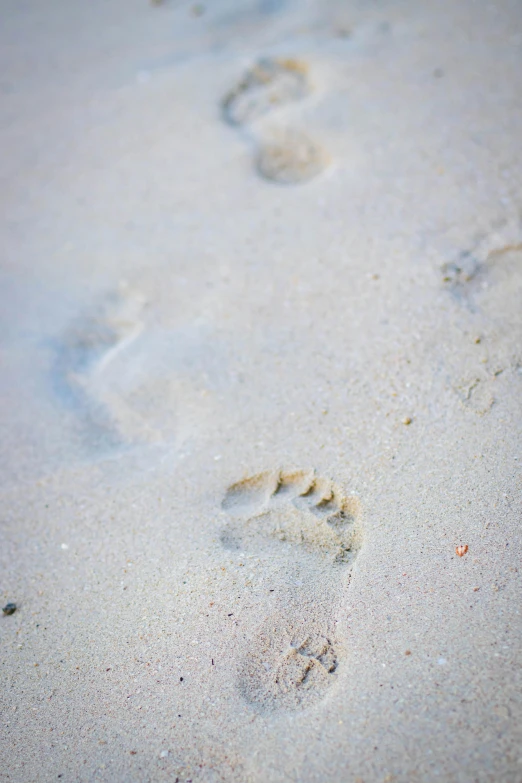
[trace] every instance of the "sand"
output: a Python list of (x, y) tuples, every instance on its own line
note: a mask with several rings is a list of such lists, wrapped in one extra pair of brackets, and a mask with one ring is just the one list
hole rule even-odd
[(522, 780), (521, 632), (522, 172), (522, 8), (517, 0), (424, 3), (311, 0), (186, 3), (184, 0), (4, 3), (0, 30), (1, 148), (1, 500), (0, 594), (18, 609), (0, 618), (2, 673), (0, 779), (14, 783), (60, 781), (222, 781), (234, 783), (406, 783), (421, 781), (516, 783)]

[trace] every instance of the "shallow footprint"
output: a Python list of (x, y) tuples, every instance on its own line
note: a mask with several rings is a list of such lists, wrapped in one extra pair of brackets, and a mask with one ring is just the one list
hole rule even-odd
[(265, 604), (260, 599), (256, 608), (259, 614), (265, 614), (242, 657), (239, 669), (239, 688), (245, 699), (258, 710), (295, 709), (305, 707), (323, 697), (326, 689), (335, 681), (344, 646), (336, 630), (337, 611), (347, 579), (361, 543), (358, 500), (354, 497), (346, 497), (332, 481), (317, 476), (314, 471), (295, 471), (264, 472), (229, 486), (221, 506), (231, 519), (221, 529), (221, 544), (242, 558), (246, 552), (259, 558), (266, 582), (270, 585)]
[(88, 315), (78, 318), (63, 335), (57, 345), (53, 376), (55, 387), (63, 403), (73, 410), (82, 422), (91, 439), (117, 442), (120, 438), (121, 425), (132, 421), (133, 415), (122, 400), (117, 399), (106, 379), (111, 364), (137, 337), (142, 330), (141, 313), (145, 303), (142, 297), (124, 287), (107, 298), (103, 305)]
[(272, 135), (271, 139), (263, 141), (259, 149), (256, 163), (258, 172), (264, 179), (281, 184), (301, 184), (309, 181), (323, 172), (329, 164), (329, 157), (323, 147), (302, 132), (287, 129)]
[(460, 253), (457, 258), (441, 267), (443, 284), (466, 312), (469, 323), (468, 330), (475, 334), (475, 344), (480, 346), (476, 351), (476, 366), (457, 382), (454, 388), (463, 407), (467, 410), (483, 416), (496, 402), (502, 383), (507, 376), (518, 383), (522, 357), (520, 342), (522, 321), (522, 225), (507, 223), (494, 232), (481, 238), (472, 249)]
[(520, 295), (522, 288), (522, 224), (507, 224), (479, 239), (472, 248), (461, 251), (455, 259), (442, 265), (442, 280), (446, 288), (464, 305), (472, 312), (482, 313), (493, 320), (499, 313), (503, 318), (517, 316), (520, 312)]
[(253, 120), (274, 108), (280, 107), (303, 98), (311, 92), (311, 86), (308, 77), (308, 69), (307, 64), (297, 59), (263, 58), (247, 71), (239, 82), (225, 97), (222, 102), (222, 109), (225, 120), (233, 125), (242, 125)]

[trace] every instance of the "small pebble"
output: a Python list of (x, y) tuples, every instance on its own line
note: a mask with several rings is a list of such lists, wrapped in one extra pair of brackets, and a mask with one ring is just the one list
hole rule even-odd
[(9, 603), (4, 606), (2, 610), (5, 616), (6, 615), (13, 615), (17, 608), (15, 603)]

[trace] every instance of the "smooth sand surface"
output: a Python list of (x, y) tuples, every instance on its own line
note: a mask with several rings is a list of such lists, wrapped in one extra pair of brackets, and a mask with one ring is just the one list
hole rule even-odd
[(1, 499), (0, 594), (18, 610), (0, 618), (1, 694), (0, 779), (14, 783), (55, 781), (301, 783), (522, 782), (521, 634), (522, 296), (522, 6), (518, 0), (393, 1), (267, 0), (188, 2), (4, 0), (0, 30), (0, 137)]

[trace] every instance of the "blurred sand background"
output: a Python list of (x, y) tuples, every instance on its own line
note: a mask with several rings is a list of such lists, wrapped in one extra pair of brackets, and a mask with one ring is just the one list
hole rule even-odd
[(0, 618), (1, 689), (0, 780), (21, 783), (56, 781), (221, 781), (235, 783), (406, 783), (421, 781), (516, 783), (522, 779), (520, 528), (522, 448), (522, 7), (519, 0), (415, 2), (411, 0), (204, 0), (49, 2), (3, 0), (0, 30), (0, 139), (1, 499), (0, 594), (18, 610)]

